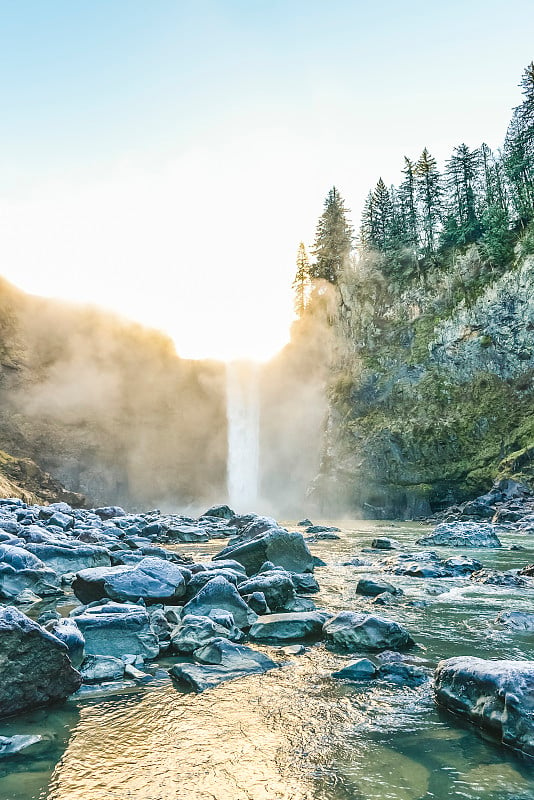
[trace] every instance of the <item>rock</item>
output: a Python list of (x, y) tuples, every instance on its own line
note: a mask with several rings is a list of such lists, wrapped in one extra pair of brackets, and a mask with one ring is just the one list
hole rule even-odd
[(260, 574), (240, 584), (238, 588), (239, 594), (242, 596), (258, 592), (262, 592), (270, 610), (275, 613), (284, 609), (285, 605), (291, 600), (295, 599), (295, 588), (290, 574), (284, 571), (274, 570), (274, 571)]
[(395, 549), (400, 547), (400, 543), (396, 540), (392, 539), (388, 537), (377, 537), (372, 540), (371, 547), (375, 549), (388, 550)]
[(475, 724), (488, 730), (504, 744), (530, 756), (534, 755), (534, 661), (492, 661), (466, 656), (447, 659), (439, 663), (435, 673), (435, 696), (438, 703), (449, 710), (459, 714)]
[(393, 595), (398, 594), (402, 594), (402, 590), (397, 589), (392, 585), (385, 581), (364, 578), (359, 580), (356, 589), (356, 593), (362, 595), (372, 597), (376, 597), (385, 592), (387, 592)]
[(217, 577), (222, 577), (237, 587), (239, 581), (243, 582), (247, 576), (226, 568), (222, 568), (218, 570), (206, 570), (200, 571), (193, 575), (187, 584), (185, 600), (188, 601), (197, 595), (200, 590), (210, 581)]
[(259, 615), (272, 613), (267, 603), (263, 592), (253, 592), (252, 594), (243, 596), (248, 606)]
[(171, 650), (175, 652), (188, 655), (217, 638), (226, 638), (233, 641), (239, 641), (244, 637), (237, 627), (229, 627), (219, 624), (209, 617), (190, 614), (186, 614), (182, 619), (179, 625), (171, 635)]
[(210, 536), (206, 529), (198, 526), (181, 525), (183, 526), (173, 526), (167, 529), (166, 535), (170, 540), (185, 543), (200, 543), (209, 541)]
[(124, 677), (125, 669), (125, 662), (119, 658), (111, 656), (90, 655), (86, 657), (81, 667), (81, 671), (83, 682), (88, 684), (99, 683), (106, 681), (120, 680)]
[(70, 572), (76, 572), (83, 569), (95, 567), (110, 566), (111, 562), (110, 554), (106, 548), (98, 545), (72, 542), (60, 543), (28, 543), (26, 549), (40, 559), (45, 565), (53, 570), (59, 575)]
[(283, 653), (287, 655), (301, 655), (307, 652), (309, 649), (302, 644), (292, 645), (284, 646), (280, 648)]
[(24, 548), (4, 544), (0, 544), (0, 596), (8, 600), (12, 600), (24, 590), (29, 589), (37, 595), (42, 596), (61, 593), (59, 586), (59, 579), (56, 573), (45, 565), (41, 560)]
[(213, 688), (224, 682), (244, 677), (250, 674), (256, 674), (262, 670), (250, 670), (246, 671), (234, 670), (218, 665), (205, 665), (182, 663), (178, 663), (169, 670), (169, 674), (180, 684), (187, 686), (197, 693)]
[(194, 652), (194, 658), (203, 663), (213, 665), (220, 665), (233, 670), (239, 670), (245, 672), (263, 672), (279, 666), (277, 663), (264, 654), (249, 647), (234, 643), (224, 638), (217, 638)]
[(0, 715), (9, 715), (62, 700), (78, 689), (81, 683), (81, 676), (72, 666), (66, 645), (14, 607), (0, 607)]
[(49, 746), (50, 742), (40, 735), (14, 735), (9, 737), (0, 736), (0, 759), (12, 757), (20, 754), (29, 755), (34, 755), (42, 750), (44, 745), (45, 747)]
[(381, 616), (347, 611), (342, 611), (324, 624), (323, 631), (327, 644), (332, 648), (350, 652), (391, 650), (402, 650), (412, 647), (415, 643), (407, 630), (397, 623)]
[(215, 608), (230, 611), (233, 615), (236, 625), (240, 628), (247, 628), (257, 620), (257, 614), (249, 608), (238, 592), (236, 588), (223, 577), (219, 576), (210, 580), (184, 608), (184, 614), (191, 614), (199, 616), (208, 616), (211, 609)]
[(313, 525), (313, 524), (310, 519), (306, 518), (302, 520), (298, 522), (297, 521), (297, 526), (300, 527), (308, 527)]
[(186, 594), (186, 585), (183, 573), (178, 566), (169, 561), (154, 557), (145, 557), (138, 564), (131, 566), (104, 567), (83, 570), (77, 573), (76, 578), (72, 585), (73, 591), (83, 604), (107, 597), (120, 602), (134, 602), (142, 598), (146, 603), (174, 603)]
[(216, 561), (230, 557), (243, 564), (248, 575), (255, 575), (265, 561), (270, 561), (277, 566), (281, 566), (289, 572), (303, 573), (308, 572), (313, 572), (314, 565), (313, 558), (302, 535), (297, 532), (289, 532), (277, 527), (247, 543), (231, 545), (212, 559)]
[(227, 505), (217, 505), (209, 508), (202, 516), (206, 517), (206, 516), (219, 518), (229, 520), (235, 516), (235, 512)]
[(496, 622), (518, 632), (534, 632), (534, 613), (518, 611), (504, 611), (499, 613), (496, 618)]
[(482, 568), (482, 562), (462, 556), (456, 556), (443, 560), (434, 551), (423, 551), (419, 552), (400, 553), (380, 562), (384, 571), (399, 575), (421, 578), (436, 578), (464, 576)]
[(495, 508), (491, 505), (489, 505), (482, 497), (477, 499), (467, 502), (461, 506), (461, 517), (464, 518), (491, 519), (495, 512)]
[(357, 567), (366, 566), (370, 566), (372, 562), (371, 561), (355, 557), (355, 558), (342, 562), (340, 566), (350, 566)]
[(534, 564), (529, 564), (521, 569), (520, 571), (519, 569), (518, 575), (528, 577), (534, 577)]
[(377, 674), (377, 669), (374, 663), (368, 659), (362, 658), (331, 674), (335, 678), (360, 681), (358, 680), (368, 680), (374, 678)]
[(111, 655), (119, 658), (126, 653), (137, 654), (149, 659), (155, 658), (159, 653), (159, 646), (158, 639), (151, 626), (149, 617), (145, 608), (137, 605), (109, 602), (104, 604), (76, 609), (71, 614), (74, 618), (85, 639), (85, 652), (89, 655)]
[(126, 512), (121, 507), (115, 506), (108, 507), (103, 507), (94, 509), (94, 513), (103, 520), (108, 520), (117, 517), (122, 517), (126, 516)]
[(417, 686), (429, 679), (429, 675), (427, 671), (419, 667), (403, 663), (395, 662), (383, 664), (379, 667), (378, 674), (378, 678), (398, 684), (410, 686)]
[(472, 573), (470, 576), (471, 581), (483, 584), (502, 586), (509, 586), (521, 588), (530, 585), (528, 580), (511, 572), (501, 572), (496, 570), (482, 569)]
[(417, 544), (421, 545), (475, 548), (497, 548), (502, 546), (497, 534), (498, 527), (490, 523), (460, 522), (439, 524), (430, 535), (424, 536), (417, 540)]
[(311, 573), (292, 573), (291, 578), (294, 586), (297, 593), (307, 594), (308, 593), (315, 593), (320, 591), (319, 584)]
[(120, 680), (108, 682), (103, 682), (95, 685), (83, 684), (73, 697), (76, 701), (81, 700), (98, 698), (113, 695), (128, 690), (138, 688), (138, 684), (133, 680)]
[(55, 636), (67, 646), (72, 665), (77, 668), (81, 665), (84, 659), (84, 652), (85, 640), (80, 630), (73, 619), (68, 618), (51, 621), (46, 625), (46, 629)]
[(300, 612), (277, 614), (271, 614), (260, 617), (250, 630), (249, 635), (252, 640), (280, 642), (302, 639), (321, 639), (323, 626), (327, 617), (326, 613), (315, 611)]
[(14, 598), (14, 602), (21, 605), (29, 605), (33, 604), (42, 600), (42, 598), (29, 589), (25, 589)]
[[(340, 528), (333, 526), (311, 525), (306, 528), (306, 533), (311, 534), (334, 533), (341, 532)], [(333, 537), (337, 539), (340, 537)]]
[(311, 599), (299, 596), (294, 596), (296, 597), (287, 601), (282, 610), (285, 612), (297, 613), (302, 612), (314, 611), (316, 609), (316, 605)]

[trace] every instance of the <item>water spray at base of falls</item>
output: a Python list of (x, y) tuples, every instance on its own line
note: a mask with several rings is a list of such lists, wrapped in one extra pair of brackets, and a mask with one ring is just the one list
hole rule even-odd
[(239, 512), (250, 512), (256, 510), (259, 493), (259, 459), (260, 421), (259, 378), (259, 365), (243, 361), (236, 361), (226, 364), (226, 374), (227, 427), (228, 431), (227, 486), (229, 502)]

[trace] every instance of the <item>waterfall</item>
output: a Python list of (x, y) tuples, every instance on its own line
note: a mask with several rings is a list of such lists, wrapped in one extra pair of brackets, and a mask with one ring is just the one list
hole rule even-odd
[(256, 510), (259, 490), (259, 432), (260, 428), (259, 399), (259, 368), (257, 364), (241, 361), (227, 363), (226, 372), (227, 423), (228, 433), (227, 482), (228, 495), (230, 504), (242, 513)]

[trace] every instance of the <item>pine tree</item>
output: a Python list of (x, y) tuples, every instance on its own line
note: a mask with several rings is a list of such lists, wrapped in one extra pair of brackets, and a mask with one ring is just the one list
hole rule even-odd
[(393, 216), (393, 206), (391, 196), (382, 178), (379, 179), (373, 193), (374, 222), (373, 239), (373, 243), (380, 251), (385, 252), (390, 248), (392, 238)]
[(404, 179), (399, 188), (398, 192), (400, 207), (400, 212), (403, 223), (404, 243), (413, 250), (414, 256), (416, 255), (419, 244), (417, 202), (416, 179), (416, 166), (410, 159), (405, 156), (404, 159), (405, 165), (402, 171)]
[[(457, 222), (457, 245), (463, 245), (473, 242), (480, 236), (481, 230), (480, 221), (477, 217), (475, 188), (479, 179), (479, 170), (481, 158), (480, 150), (470, 150), (466, 144), (462, 144), (453, 149), (453, 154), (447, 162), (447, 185), (449, 192), (449, 216), (454, 216)], [(447, 227), (447, 238), (450, 238), (452, 231), (452, 223), (448, 222)]]
[(324, 210), (318, 222), (314, 244), (312, 252), (316, 259), (310, 270), (311, 277), (317, 279), (323, 279), (335, 284), (343, 271), (349, 265), (353, 239), (353, 230), (347, 218), (348, 211), (337, 189), (333, 187), (329, 192), (324, 204)]
[(435, 252), (437, 236), (442, 215), (442, 208), (441, 204), (442, 196), (441, 176), (438, 170), (436, 161), (425, 148), (415, 168), (417, 196), (421, 208), (422, 246), (424, 257), (430, 256)]
[(292, 286), (295, 294), (294, 301), (295, 311), (298, 317), (302, 317), (306, 309), (308, 303), (311, 286), (310, 273), (310, 264), (304, 243), (300, 242), (296, 258), (297, 271)]

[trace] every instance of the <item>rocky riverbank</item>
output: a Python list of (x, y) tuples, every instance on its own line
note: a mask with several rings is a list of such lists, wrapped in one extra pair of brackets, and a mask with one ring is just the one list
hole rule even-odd
[[(462, 660), (447, 659), (438, 666), (424, 656), (424, 646), (411, 624), (402, 623), (402, 610), (426, 602), (409, 600), (394, 576), (427, 582), (435, 594), (435, 581), (453, 580), (461, 585), (508, 587), (518, 592), (534, 590), (531, 567), (506, 571), (485, 568), (482, 562), (463, 553), (446, 557), (451, 548), (503, 549), (499, 537), (513, 531), (527, 538), (534, 532), (534, 522), (528, 513), (513, 521), (449, 521), (440, 525), (411, 551), (389, 537), (377, 537), (348, 563), (360, 574), (356, 589), (361, 605), (333, 611), (318, 607), (311, 598), (321, 588), (313, 574), (324, 563), (309, 550), (320, 536), (339, 537), (332, 527), (303, 524), (288, 530), (269, 517), (235, 514), (226, 506), (214, 507), (198, 519), (155, 512), (128, 515), (122, 508), (74, 509), (63, 502), (40, 507), (9, 499), (0, 501), (0, 671), (1, 677), (0, 714), (7, 715), (52, 703), (69, 696), (88, 697), (147, 684), (166, 666), (177, 688), (202, 692), (226, 681), (278, 669), (319, 643), (339, 658), (332, 680), (410, 686), (430, 683), (436, 665), (436, 701), (482, 726), (508, 746), (534, 756), (534, 727), (530, 709), (534, 696), (531, 662), (481, 659), (476, 651)], [(199, 545), (220, 538), (224, 547), (210, 560), (194, 561), (177, 552), (174, 543)], [(521, 631), (534, 629), (534, 614), (512, 612), (500, 615), (497, 625)], [(6, 755), (35, 746), (33, 741), (0, 742)], [(366, 563), (382, 573), (385, 579), (366, 576)], [(448, 549), (443, 557), (426, 546)], [(462, 702), (467, 686), (471, 702)]]

